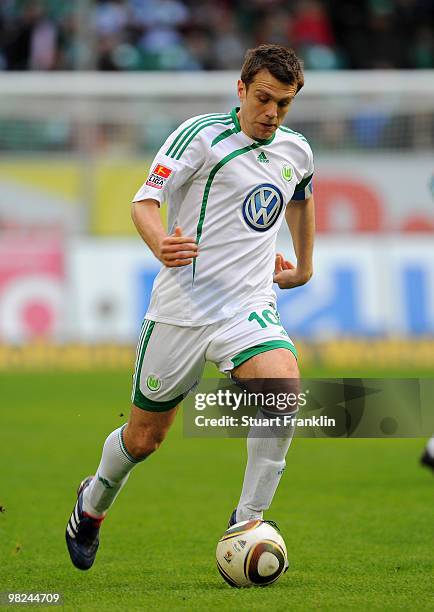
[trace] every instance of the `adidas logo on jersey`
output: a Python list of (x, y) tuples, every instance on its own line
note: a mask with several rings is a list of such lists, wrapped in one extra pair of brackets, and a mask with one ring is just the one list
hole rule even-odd
[(260, 162), (265, 163), (269, 163), (270, 160), (269, 160), (264, 152), (262, 152), (258, 155), (257, 160)]

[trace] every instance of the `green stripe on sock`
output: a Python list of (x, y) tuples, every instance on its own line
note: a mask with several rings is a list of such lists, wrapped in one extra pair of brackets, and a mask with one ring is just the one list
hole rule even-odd
[(123, 453), (128, 460), (133, 463), (138, 463), (143, 460), (141, 459), (137, 459), (132, 456), (128, 451), (125, 445), (123, 438), (123, 432), (126, 426), (126, 424), (121, 427), (121, 428), (119, 432), (119, 437), (120, 447)]

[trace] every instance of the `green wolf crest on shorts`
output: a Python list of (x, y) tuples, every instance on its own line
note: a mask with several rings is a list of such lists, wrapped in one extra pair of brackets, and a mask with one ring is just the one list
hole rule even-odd
[(149, 375), (146, 380), (146, 382), (147, 386), (150, 391), (157, 391), (159, 390), (161, 386), (161, 382), (159, 378), (153, 375)]

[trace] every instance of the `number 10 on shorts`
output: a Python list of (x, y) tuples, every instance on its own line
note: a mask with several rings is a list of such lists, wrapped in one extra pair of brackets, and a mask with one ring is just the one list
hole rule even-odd
[(269, 324), (281, 326), (280, 318), (277, 313), (269, 309), (264, 309), (260, 315), (255, 311), (251, 312), (248, 318), (248, 321), (257, 321), (261, 328), (266, 328)]

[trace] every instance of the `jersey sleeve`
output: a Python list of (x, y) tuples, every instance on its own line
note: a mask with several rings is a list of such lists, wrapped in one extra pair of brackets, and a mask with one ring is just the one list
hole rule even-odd
[(155, 199), (161, 204), (168, 199), (173, 192), (185, 185), (202, 165), (204, 160), (204, 156), (200, 139), (196, 139), (183, 151), (182, 158), (178, 159), (180, 149), (183, 145), (184, 133), (189, 122), (185, 122), (169, 136), (153, 160), (146, 180), (137, 192), (132, 201), (137, 202), (146, 199)]
[(313, 178), (314, 170), (313, 153), (311, 148), (306, 142), (306, 156), (305, 169), (304, 175), (301, 181), (296, 185), (293, 196), (292, 196), (291, 200), (302, 201), (308, 199), (313, 193)]

